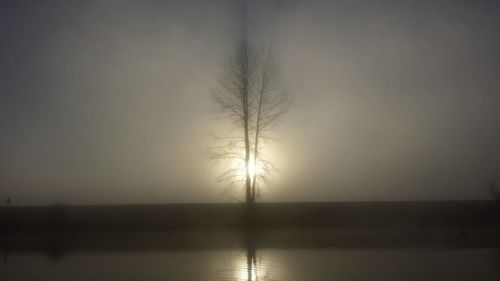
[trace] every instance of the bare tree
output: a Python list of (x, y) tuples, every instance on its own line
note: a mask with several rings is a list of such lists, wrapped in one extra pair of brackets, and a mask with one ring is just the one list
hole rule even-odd
[(259, 194), (259, 190), (258, 186), (259, 182), (267, 183), (270, 173), (277, 170), (272, 163), (266, 159), (262, 153), (264, 141), (272, 139), (266, 133), (276, 126), (282, 114), (286, 112), (289, 106), (289, 101), (287, 92), (283, 88), (279, 63), (271, 49), (269, 49), (259, 57), (258, 85), (257, 89), (258, 93), (256, 100), (255, 127), (253, 128), (254, 134), (253, 156), (254, 162), (254, 170), (260, 169), (260, 173), (254, 172), (253, 175), (251, 193), (251, 201), (254, 202)]
[[(264, 143), (271, 138), (266, 134), (277, 124), (280, 117), (287, 109), (289, 104), (287, 93), (282, 90), (283, 85), (278, 61), (270, 49), (264, 52), (252, 47), (244, 40), (237, 48), (235, 55), (229, 59), (217, 80), (217, 85), (213, 88), (211, 93), (217, 107), (217, 111), (222, 119), (230, 120), (236, 133), (225, 137), (213, 136), (218, 140), (217, 144), (210, 147), (208, 151), (211, 159), (220, 160), (229, 160), (231, 165), (217, 178), (226, 185), (228, 193), (236, 187), (243, 187), (245, 194), (245, 202), (250, 205), (254, 203), (259, 193), (260, 183), (267, 184), (271, 173), (276, 170), (273, 164), (265, 158), (263, 151)], [(234, 164), (235, 160), (244, 163), (242, 167)]]

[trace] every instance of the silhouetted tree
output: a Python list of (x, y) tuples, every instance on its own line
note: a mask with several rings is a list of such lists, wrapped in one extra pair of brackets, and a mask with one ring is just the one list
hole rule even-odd
[(263, 146), (264, 142), (271, 139), (267, 134), (278, 122), (280, 117), (287, 109), (289, 105), (288, 95), (283, 89), (278, 60), (270, 49), (262, 51), (250, 46), (248, 42), (244, 41), (239, 44), (234, 55), (229, 59), (217, 80), (217, 86), (213, 88), (211, 93), (217, 107), (217, 111), (223, 119), (230, 120), (234, 127), (233, 134), (229, 136), (214, 136), (219, 142), (208, 149), (211, 159), (222, 160), (240, 161), (244, 166), (233, 165), (223, 172), (218, 179), (226, 184), (226, 190), (230, 191), (239, 186), (243, 186), (245, 193), (245, 201), (249, 206), (254, 203), (259, 193), (260, 183), (268, 183), (269, 175), (277, 169), (266, 158), (263, 152)]
[(286, 112), (290, 104), (287, 92), (283, 88), (279, 64), (278, 60), (269, 48), (263, 55), (259, 57), (260, 60), (258, 64), (259, 68), (257, 80), (259, 84), (257, 88), (258, 92), (256, 99), (256, 103), (255, 124), (253, 128), (254, 134), (253, 154), (254, 168), (251, 191), (251, 201), (255, 202), (260, 189), (258, 187), (259, 182), (267, 182), (268, 178), (272, 171), (276, 170), (273, 164), (264, 157), (263, 152), (263, 147), (264, 141), (272, 139), (266, 133), (277, 125), (281, 115)]

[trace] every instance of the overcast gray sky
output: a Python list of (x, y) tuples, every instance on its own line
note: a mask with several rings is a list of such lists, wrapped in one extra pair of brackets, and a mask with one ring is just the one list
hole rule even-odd
[[(500, 6), (497, 1), (450, 1), (248, 1), (246, 24), (250, 41), (257, 45), (271, 43), (281, 60), (285, 82), (295, 101), (275, 135), (281, 140), (271, 148), (273, 158), (280, 170), (271, 189), (264, 192), (264, 201), (395, 200), (485, 199), (488, 195), (484, 182), (500, 175)], [(0, 1), (0, 199), (10, 196), (16, 204), (47, 204), (57, 201), (72, 204), (196, 202), (228, 202), (228, 198), (221, 195), (222, 187), (214, 179), (216, 172), (202, 151), (209, 143), (208, 132), (219, 130), (220, 120), (215, 120), (209, 90), (242, 33), (241, 1), (201, 1)]]

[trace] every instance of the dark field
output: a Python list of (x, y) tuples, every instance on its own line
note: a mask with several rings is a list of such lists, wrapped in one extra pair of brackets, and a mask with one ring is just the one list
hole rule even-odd
[(5, 232), (27, 232), (53, 230), (78, 231), (123, 230), (223, 228), (239, 228), (249, 226), (253, 228), (284, 227), (339, 227), (409, 226), (419, 228), (450, 226), (450, 227), (484, 227), (499, 226), (500, 204), (494, 201), (425, 201), (421, 202), (346, 202), (324, 203), (259, 203), (249, 212), (242, 204), (177, 204), (155, 205), (121, 205), (75, 206), (56, 205), (47, 207), (8, 207), (0, 208), (0, 231)]

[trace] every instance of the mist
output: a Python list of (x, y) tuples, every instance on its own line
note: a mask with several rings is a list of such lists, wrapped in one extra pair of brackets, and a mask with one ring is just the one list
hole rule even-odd
[[(270, 44), (281, 60), (284, 80), (295, 101), (274, 135), (280, 140), (269, 149), (280, 171), (271, 188), (263, 191), (263, 201), (450, 200), (488, 198), (486, 181), (499, 177), (500, 157), (500, 52), (500, 10), (496, 1), (387, 1), (377, 5), (369, 1), (253, 1), (248, 3), (246, 28), (254, 44)], [(229, 202), (221, 193), (223, 188), (215, 179), (216, 171), (202, 151), (210, 142), (209, 133), (224, 127), (215, 117), (209, 91), (228, 56), (232, 53), (242, 30), (240, 2), (234, 1), (84, 1), (15, 1), (0, 3), (0, 199), (9, 196), (16, 204), (25, 205), (61, 202), (72, 204), (212, 202)]]

